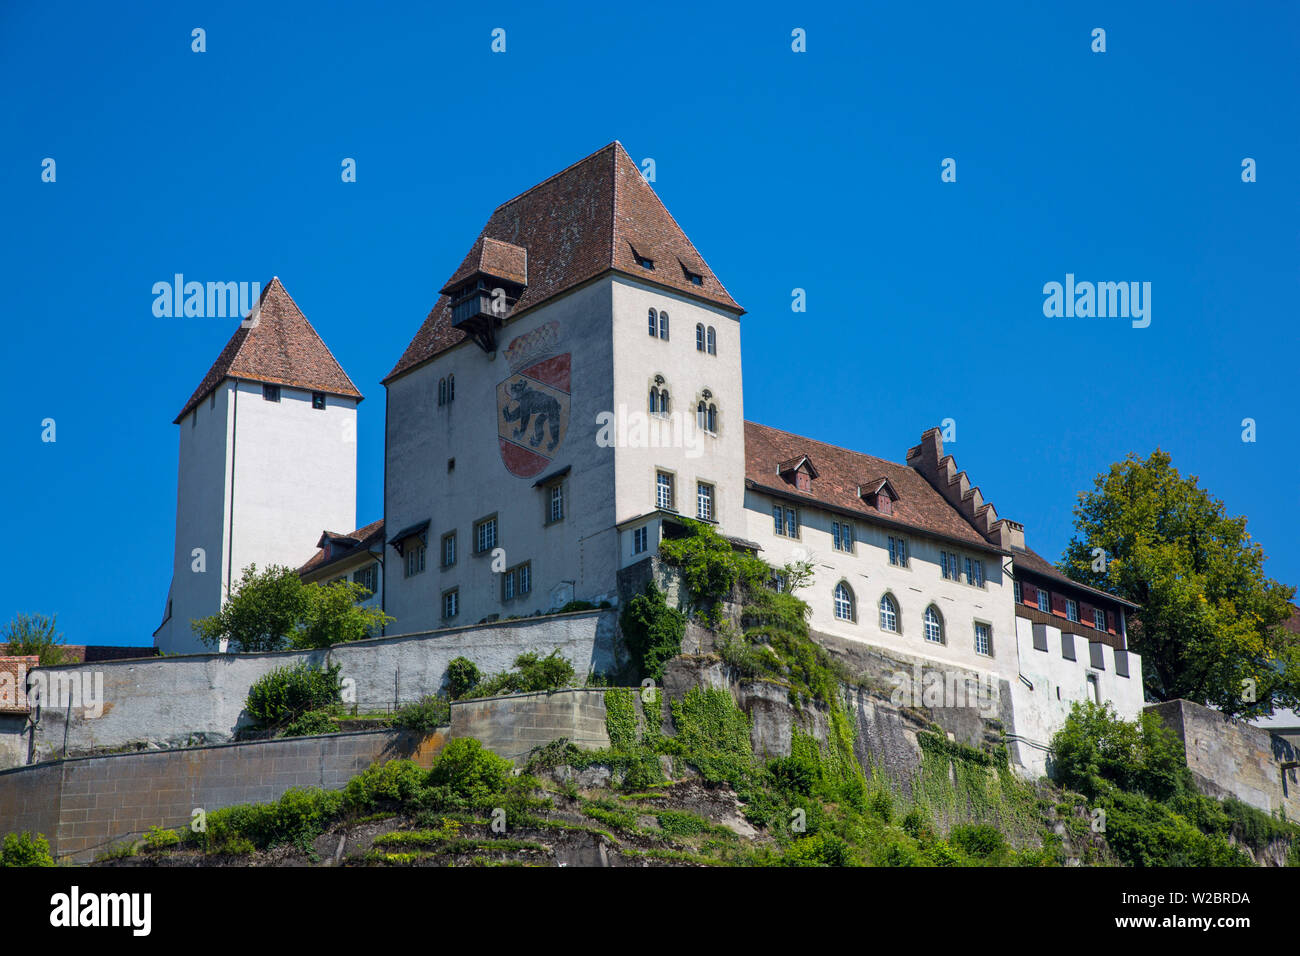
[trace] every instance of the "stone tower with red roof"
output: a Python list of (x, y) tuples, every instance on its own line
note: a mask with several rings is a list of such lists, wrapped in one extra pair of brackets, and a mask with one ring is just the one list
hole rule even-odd
[(162, 622), (154, 634), (155, 646), (171, 654), (206, 650), (193, 633), (190, 621), (216, 613), (248, 564), (299, 566), (304, 542), (317, 539), (322, 529), (355, 527), (356, 470), (356, 407), (363, 397), (278, 279), (274, 277), (174, 420), (180, 429), (176, 532), (173, 575)]

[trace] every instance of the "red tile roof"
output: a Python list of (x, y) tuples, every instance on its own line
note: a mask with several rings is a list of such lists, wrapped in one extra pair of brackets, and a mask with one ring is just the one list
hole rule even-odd
[(241, 323), (200, 384), (174, 421), (178, 423), (226, 378), (232, 378), (318, 391), (359, 400), (363, 397), (278, 279), (274, 277), (260, 294), (256, 324), (248, 327)]
[[(744, 313), (706, 264), (621, 145), (616, 141), (497, 208), (444, 289), (481, 270), (506, 269), (522, 275), (519, 248), (526, 252), (526, 288), (511, 313), (517, 315), (609, 270), (621, 272), (736, 312)], [(465, 333), (452, 327), (449, 296), (443, 294), (389, 375), (382, 381), (386, 383), (465, 339)], [(654, 270), (646, 270), (636, 263), (636, 253), (654, 260)], [(703, 278), (700, 286), (691, 282), (687, 269)]]
[(1040, 555), (1028, 548), (1024, 549), (1015, 548), (1012, 550), (1014, 567), (1049, 579), (1056, 582), (1067, 584), (1081, 591), (1104, 598), (1130, 608), (1138, 608), (1138, 605), (1117, 596), (1071, 579)]
[[(1001, 551), (980, 534), (913, 468), (754, 423), (745, 421), (746, 480), (751, 487), (826, 506), (878, 523), (921, 531), (986, 551)], [(779, 465), (804, 455), (817, 462), (819, 476), (811, 481), (809, 492), (802, 492), (778, 475)], [(858, 494), (859, 488), (886, 478), (899, 495), (890, 515), (884, 515), (867, 505)]]
[(297, 570), (300, 575), (306, 574), (328, 565), (363, 552), (383, 543), (384, 521), (380, 519), (347, 534), (337, 534), (326, 531), (321, 538), (328, 537), (352, 539), (358, 542), (355, 546), (336, 552), (329, 561), (325, 561), (325, 551), (322, 546), (311, 559)]

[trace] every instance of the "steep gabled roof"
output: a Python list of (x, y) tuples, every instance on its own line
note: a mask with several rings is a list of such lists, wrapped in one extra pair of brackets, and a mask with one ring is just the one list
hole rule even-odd
[(261, 293), (256, 310), (256, 324), (247, 327), (241, 323), (174, 422), (178, 423), (227, 377), (322, 392), (362, 400), (361, 394), (277, 278), (273, 277)]
[[(791, 498), (807, 500), (811, 507), (819, 504), (875, 522), (914, 529), (987, 551), (1002, 551), (988, 541), (913, 468), (747, 421), (745, 426), (746, 481), (750, 487)], [(816, 459), (819, 476), (811, 484), (809, 492), (801, 492), (775, 478), (778, 464), (806, 454)], [(884, 515), (866, 505), (858, 494), (859, 488), (887, 480), (898, 496), (891, 514)]]
[[(526, 287), (511, 313), (515, 316), (612, 269), (738, 313), (743, 313), (651, 188), (620, 143), (614, 142), (497, 208), (443, 289), (479, 272), (509, 265), (521, 275), (519, 248), (526, 254)], [(451, 325), (450, 298), (443, 293), (383, 384), (464, 340), (466, 334)], [(637, 262), (637, 255), (655, 260), (653, 271), (642, 268)], [(687, 269), (702, 278), (698, 285), (691, 281)]]

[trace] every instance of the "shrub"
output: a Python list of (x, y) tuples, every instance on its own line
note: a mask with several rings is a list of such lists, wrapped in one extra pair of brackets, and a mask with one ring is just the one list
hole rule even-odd
[(463, 696), (473, 688), (481, 679), (480, 671), (473, 662), (462, 656), (454, 659), (449, 663), (447, 672), (449, 685), (449, 694), (451, 699), (457, 699)]
[(973, 857), (984, 859), (995, 858), (1005, 854), (1008, 845), (1001, 831), (989, 824), (963, 824), (952, 827), (948, 835), (948, 843)]
[(144, 838), (144, 845), (147, 850), (157, 852), (177, 846), (181, 843), (181, 836), (174, 830), (168, 829), (155, 825), (148, 830)]
[(681, 653), (681, 643), (685, 630), (686, 618), (682, 612), (668, 606), (662, 593), (654, 583), (650, 582), (646, 586), (644, 593), (631, 599), (620, 616), (620, 626), (638, 674), (661, 681), (665, 662)]
[(343, 791), (345, 809), (355, 813), (371, 812), (381, 805), (392, 806), (401, 806), (415, 798), (427, 782), (428, 773), (410, 760), (399, 759), (373, 765), (348, 782)]
[(479, 698), (507, 694), (554, 690), (574, 684), (576, 675), (572, 664), (555, 649), (544, 659), (534, 652), (523, 653), (514, 660), (515, 670), (497, 674), (480, 682), (463, 696)]
[(339, 728), (328, 709), (321, 709), (309, 711), (286, 724), (279, 735), (283, 737), (297, 737), (329, 734), (338, 732)]
[(849, 849), (845, 842), (832, 834), (822, 832), (793, 841), (787, 849), (781, 861), (783, 865), (790, 866), (841, 867), (850, 865), (851, 861)]
[(278, 668), (258, 679), (250, 688), (246, 702), (246, 710), (261, 728), (269, 728), (288, 724), (312, 710), (316, 710), (335, 704), (340, 700), (339, 675), (342, 665), (335, 665), (323, 670), (303, 662)]
[(425, 696), (419, 701), (400, 708), (394, 715), (393, 726), (408, 730), (416, 733), (427, 734), (439, 727), (450, 725), (450, 702), (444, 698), (433, 696)]
[(429, 785), (445, 788), (453, 794), (468, 798), (497, 793), (503, 790), (513, 773), (513, 766), (509, 761), (485, 749), (478, 740), (471, 738), (459, 738), (448, 743), (434, 762), (428, 776)]
[(43, 834), (37, 833), (34, 837), (28, 832), (10, 834), (5, 837), (0, 853), (0, 867), (50, 867), (54, 866), (47, 839)]

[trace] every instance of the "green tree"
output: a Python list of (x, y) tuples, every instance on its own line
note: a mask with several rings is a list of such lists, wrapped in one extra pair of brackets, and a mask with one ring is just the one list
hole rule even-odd
[(6, 627), (0, 643), (4, 648), (4, 654), (15, 656), (39, 656), (41, 666), (54, 666), (64, 663), (65, 657), (61, 644), (64, 635), (56, 631), (56, 616), (18, 614)]
[(1246, 518), (1226, 516), (1224, 504), (1199, 487), (1196, 476), (1181, 477), (1167, 454), (1157, 449), (1145, 462), (1133, 454), (1096, 478), (1094, 491), (1081, 493), (1075, 511), (1075, 533), (1059, 566), (1073, 578), (1141, 605), (1129, 628), (1130, 644), (1142, 657), (1146, 696), (1159, 700), (1182, 698), (1211, 704), (1232, 715), (1251, 716), (1300, 705), (1300, 641), (1284, 628), (1296, 589), (1265, 577), (1263, 548), (1246, 532)]
[(312, 649), (362, 639), (393, 620), (378, 608), (358, 606), (357, 602), (369, 594), (361, 585), (341, 580), (326, 585), (304, 584), (294, 569), (273, 565), (258, 573), (255, 564), (243, 570), (237, 589), (217, 614), (192, 622), (192, 627), (203, 643), (214, 648), (226, 639), (232, 652), (265, 652), (289, 648)]

